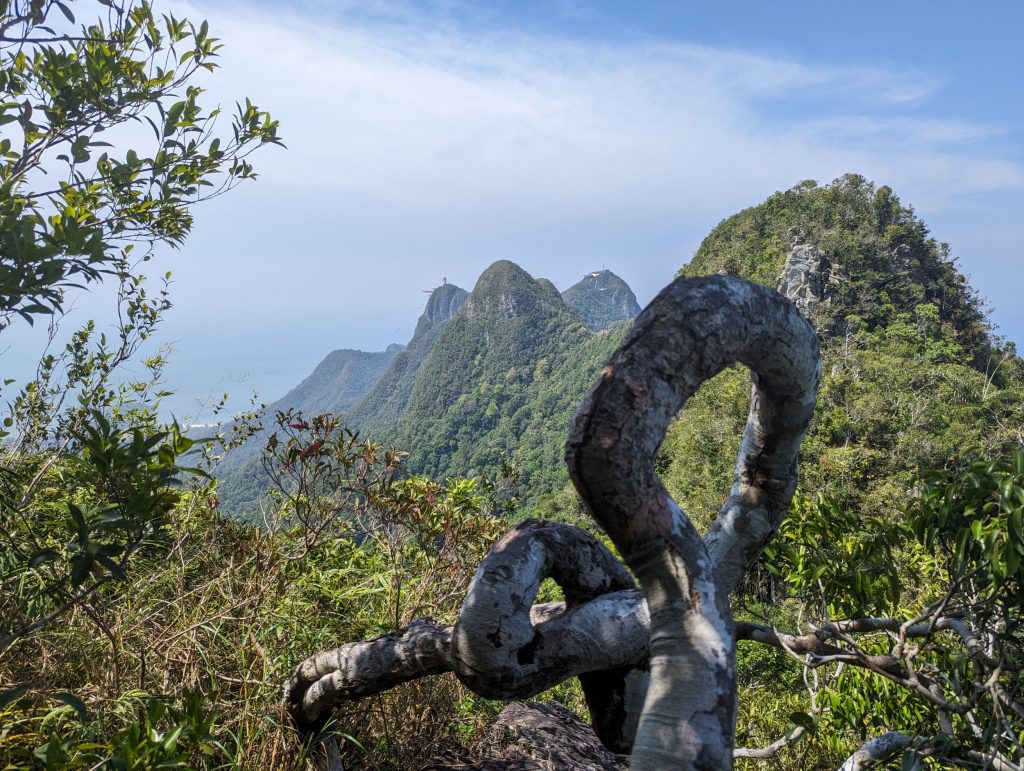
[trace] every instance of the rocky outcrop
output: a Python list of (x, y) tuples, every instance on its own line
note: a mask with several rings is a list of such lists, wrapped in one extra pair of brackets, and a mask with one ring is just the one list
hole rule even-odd
[(452, 751), (441, 754), (423, 768), (435, 771), (541, 771), (613, 771), (630, 768), (628, 757), (611, 753), (601, 743), (592, 729), (569, 710), (557, 702), (512, 703), (502, 711), (487, 738), (475, 753)]
[(421, 367), (447, 323), (458, 313), (468, 298), (468, 292), (460, 287), (446, 282), (432, 291), (425, 308), (417, 323), (414, 334), (407, 347), (397, 355), (366, 395), (347, 412), (346, 416), (350, 426), (376, 437), (394, 425), (406, 406), (412, 389)]
[(448, 321), (460, 308), (468, 296), (467, 292), (463, 289), (445, 281), (442, 285), (433, 290), (417, 326), (417, 332), (421, 332), (421, 328), (430, 328)]
[(825, 299), (825, 290), (828, 283), (828, 260), (814, 245), (803, 243), (797, 240), (787, 256), (784, 268), (778, 284), (778, 291), (792, 301), (807, 318), (811, 318), (817, 303)]

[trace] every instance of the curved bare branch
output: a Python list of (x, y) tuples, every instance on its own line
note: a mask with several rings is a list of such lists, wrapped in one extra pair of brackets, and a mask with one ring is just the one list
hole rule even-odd
[[(593, 516), (605, 528), (642, 584), (651, 612), (651, 680), (633, 752), (634, 768), (725, 768), (731, 765), (736, 705), (735, 646), (728, 600), (747, 566), (776, 532), (796, 486), (797, 450), (813, 413), (819, 369), (816, 333), (791, 303), (773, 290), (727, 275), (696, 279), (677, 279), (645, 309), (583, 402), (571, 426), (565, 452), (571, 478)], [(654, 469), (655, 455), (671, 419), (701, 384), (735, 362), (746, 364), (754, 373), (751, 407), (740, 451), (732, 492), (705, 541), (665, 490)]]
[[(580, 529), (556, 523), (527, 519), (495, 544), (478, 568), (457, 621), (452, 642), (457, 676), (471, 690), (491, 698), (526, 698), (578, 674), (598, 733), (609, 748), (622, 752), (630, 748), (646, 685), (646, 675), (633, 669), (645, 659), (648, 640), (646, 606), (632, 590), (635, 585), (629, 573), (601, 543)], [(566, 612), (539, 624), (532, 623), (531, 606), (545, 577), (552, 577), (566, 595)]]
[(860, 771), (869, 766), (887, 759), (910, 746), (912, 740), (909, 735), (895, 731), (890, 731), (866, 742), (845, 760), (838, 771)]
[[(598, 735), (609, 748), (623, 753), (630, 749), (647, 685), (646, 668), (649, 622), (646, 603), (625, 568), (592, 536), (568, 525), (525, 520), (494, 545), (477, 570), (455, 627), (424, 618), (376, 640), (351, 643), (315, 655), (300, 663), (285, 688), (285, 702), (298, 722), (309, 725), (340, 702), (366, 697), (413, 679), (452, 670), (472, 691), (491, 698), (528, 698), (573, 676), (579, 676)], [(541, 582), (550, 575), (562, 588), (568, 602), (532, 605)]]

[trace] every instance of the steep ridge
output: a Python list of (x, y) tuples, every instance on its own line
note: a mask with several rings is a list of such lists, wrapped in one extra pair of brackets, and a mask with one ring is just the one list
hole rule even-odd
[(468, 296), (468, 292), (452, 284), (445, 283), (431, 293), (424, 311), (419, 319), (413, 335), (404, 350), (397, 354), (377, 381), (351, 409), (345, 412), (349, 424), (372, 436), (376, 436), (394, 426), (405, 408), (414, 384), (425, 359), (432, 349), (445, 325), (462, 306)]
[(404, 407), (420, 366), (446, 323), (458, 309), (469, 293), (447, 282), (432, 292), (408, 346), (393, 344), (383, 352), (370, 353), (346, 349), (331, 352), (297, 387), (267, 407), (263, 423), (267, 427), (228, 454), (218, 467), (220, 505), (225, 512), (237, 514), (253, 509), (266, 487), (260, 456), (270, 432), (276, 412), (291, 409), (300, 410), (307, 415), (328, 412), (346, 415), (348, 425), (376, 434), (393, 425)]
[(271, 410), (291, 408), (305, 412), (318, 411), (342, 412), (348, 409), (366, 394), (396, 357), (404, 350), (405, 346), (396, 343), (390, 345), (382, 352), (366, 352), (349, 349), (336, 350), (327, 355), (308, 377), (271, 406)]
[(499, 260), (483, 273), (461, 309), (444, 329), (423, 365), (409, 398), (407, 408), (388, 437), (395, 446), (409, 452), (409, 470), (439, 477), (512, 468), (521, 475), (519, 489), (532, 495), (561, 487), (567, 479), (561, 456), (568, 420), (585, 390), (623, 334), (625, 324), (597, 334), (586, 327), (547, 280), (533, 278), (514, 263)]
[(596, 331), (603, 330), (616, 323), (633, 319), (640, 313), (640, 308), (632, 291), (626, 282), (608, 269), (589, 273), (579, 282), (563, 292), (562, 297), (568, 307), (578, 314), (587, 326)]
[[(264, 423), (271, 422), (275, 412), (293, 409), (309, 414), (316, 412), (345, 412), (369, 391), (404, 347), (399, 344), (391, 344), (384, 352), (367, 352), (350, 349), (339, 349), (328, 354), (305, 379), (283, 397), (268, 405)], [(259, 454), (267, 435), (265, 431), (252, 437), (243, 445), (232, 452), (221, 465), (220, 472), (226, 472), (238, 467)]]
[(329, 353), (305, 379), (283, 397), (268, 405), (263, 422), (265, 428), (248, 438), (244, 443), (227, 454), (216, 470), (220, 483), (218, 489), (220, 504), (225, 512), (234, 513), (249, 507), (266, 486), (261, 482), (262, 472), (259, 459), (278, 411), (298, 410), (308, 415), (317, 412), (344, 412), (369, 391), (396, 356), (405, 349), (399, 344), (392, 344), (383, 352), (367, 352), (350, 349), (341, 349)]
[(813, 321), (824, 335), (843, 336), (852, 324), (867, 331), (892, 324), (900, 314), (913, 313), (918, 305), (929, 304), (938, 312), (945, 336), (952, 339), (975, 366), (982, 366), (990, 351), (989, 328), (977, 296), (949, 256), (949, 246), (929, 237), (928, 228), (887, 186), (878, 188), (858, 175), (849, 174), (822, 188), (810, 180), (722, 221), (703, 242), (691, 262), (680, 272), (691, 275), (726, 272), (776, 286), (788, 260), (798, 255), (815, 262), (817, 300)]
[[(940, 467), (973, 448), (990, 451), (1024, 439), (1024, 367), (1013, 351), (991, 336), (979, 299), (956, 268), (947, 247), (929, 236), (927, 226), (886, 187), (877, 187), (857, 175), (847, 175), (824, 187), (808, 181), (726, 219), (709, 234), (682, 273), (693, 276), (725, 272), (778, 287), (798, 305), (820, 333), (823, 374), (816, 417), (802, 447), (801, 488), (808, 493), (825, 492), (865, 518), (890, 516), (908, 496), (911, 482), (921, 470)], [(661, 463), (666, 486), (697, 520), (710, 521), (732, 483), (732, 469), (747, 410), (749, 378), (744, 370), (735, 367), (706, 384), (688, 404), (661, 446)]]

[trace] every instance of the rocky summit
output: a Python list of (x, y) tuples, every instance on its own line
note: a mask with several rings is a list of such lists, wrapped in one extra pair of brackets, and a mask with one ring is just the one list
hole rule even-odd
[(589, 273), (580, 281), (563, 292), (562, 297), (568, 307), (578, 314), (587, 326), (596, 331), (606, 329), (614, 324), (635, 318), (641, 311), (634, 294), (626, 282), (610, 270), (602, 270)]

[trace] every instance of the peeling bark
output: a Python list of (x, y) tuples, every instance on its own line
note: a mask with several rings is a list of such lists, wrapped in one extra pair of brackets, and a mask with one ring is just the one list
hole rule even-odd
[(440, 624), (433, 619), (423, 618), (393, 633), (371, 640), (351, 643), (309, 657), (298, 666), (285, 687), (285, 701), (291, 713), (302, 724), (313, 724), (327, 710), (344, 701), (359, 699), (389, 689), (407, 681), (453, 670), (450, 648), (452, 626)]
[[(646, 666), (649, 626), (647, 607), (628, 572), (599, 541), (581, 530), (564, 524), (527, 520), (516, 527), (495, 544), (477, 570), (455, 627), (420, 618), (406, 627), (373, 640), (350, 643), (312, 656), (299, 665), (285, 688), (285, 702), (299, 723), (312, 727), (325, 712), (342, 702), (366, 697), (419, 677), (453, 671), (472, 691), (490, 698), (510, 699), (531, 697), (573, 676), (579, 676), (598, 735), (612, 751), (629, 752), (647, 685)], [(567, 602), (533, 605), (540, 583), (549, 576), (560, 584)]]
[[(579, 675), (598, 733), (609, 747), (623, 753), (633, 744), (631, 726), (636, 724), (639, 701), (636, 697), (637, 676), (630, 676), (647, 644), (646, 607), (634, 598), (629, 602), (617, 594), (635, 587), (629, 573), (602, 544), (581, 530), (560, 524), (531, 520), (521, 523), (495, 545), (478, 568), (455, 627), (453, 645), (457, 676), (470, 690), (491, 698), (528, 698), (572, 676)], [(566, 612), (539, 624), (531, 624), (530, 609), (542, 580), (551, 576), (566, 594)]]
[(890, 731), (866, 742), (856, 751), (840, 766), (839, 771), (862, 771), (869, 766), (887, 759), (910, 746), (911, 737), (900, 732)]

